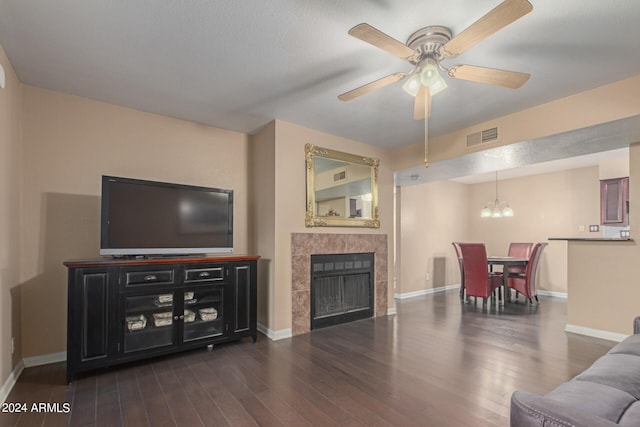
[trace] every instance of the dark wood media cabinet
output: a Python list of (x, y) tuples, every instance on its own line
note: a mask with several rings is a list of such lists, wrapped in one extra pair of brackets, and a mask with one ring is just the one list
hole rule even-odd
[(257, 340), (257, 256), (216, 256), (134, 259), (107, 259), (68, 261), (63, 263), (68, 269), (67, 362), (67, 383), (80, 372), (248, 337)]

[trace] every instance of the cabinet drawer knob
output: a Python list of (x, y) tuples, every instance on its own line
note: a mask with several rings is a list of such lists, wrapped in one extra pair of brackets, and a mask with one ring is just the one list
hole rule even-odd
[(184, 315), (180, 315), (179, 317), (180, 319), (184, 319)]
[(146, 281), (150, 281), (157, 280), (157, 276), (155, 275), (148, 275), (144, 277), (145, 282)]
[(208, 272), (202, 272), (198, 275), (202, 278), (205, 278), (210, 276), (210, 273)]

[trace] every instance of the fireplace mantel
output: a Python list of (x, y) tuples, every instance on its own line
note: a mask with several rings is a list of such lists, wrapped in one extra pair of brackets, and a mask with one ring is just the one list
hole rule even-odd
[(292, 336), (311, 332), (310, 309), (310, 263), (311, 255), (322, 254), (335, 254), (373, 252), (375, 257), (375, 305), (374, 316), (383, 316), (387, 314), (387, 297), (388, 277), (387, 258), (388, 254), (386, 234), (340, 234), (318, 233), (292, 233), (291, 247), (292, 259)]

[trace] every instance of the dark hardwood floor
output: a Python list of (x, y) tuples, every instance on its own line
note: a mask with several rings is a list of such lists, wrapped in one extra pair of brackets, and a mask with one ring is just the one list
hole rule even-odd
[(400, 301), (397, 315), (360, 321), (314, 331), (310, 334), (273, 342), (261, 335), (254, 345), (250, 339), (217, 346), (211, 352), (204, 349), (117, 367), (82, 375), (69, 385), (65, 384), (65, 364), (58, 364), (26, 369), (5, 402), (31, 403), (38, 402), (69, 403), (70, 413), (44, 413), (0, 414), (0, 424), (4, 426), (198, 426), (245, 425), (442, 426), (507, 426), (509, 422), (509, 402), (511, 393), (518, 388), (543, 394), (579, 373), (613, 346), (612, 342), (565, 333), (566, 303), (561, 299), (541, 297), (539, 306), (533, 307), (521, 302), (498, 309), (460, 303), (457, 290)]

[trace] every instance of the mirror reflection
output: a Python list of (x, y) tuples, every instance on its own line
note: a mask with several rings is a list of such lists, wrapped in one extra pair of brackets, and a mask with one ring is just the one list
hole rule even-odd
[(345, 218), (372, 218), (371, 199), (371, 178), (370, 167), (352, 164), (327, 158), (316, 156), (314, 160), (315, 177), (314, 181), (315, 203), (315, 215), (322, 217), (331, 216)]
[(377, 171), (379, 160), (317, 147), (308, 144), (305, 148), (307, 160), (307, 212), (306, 223), (307, 227), (320, 226), (346, 226), (379, 228), (377, 197)]

